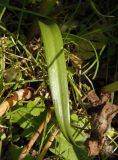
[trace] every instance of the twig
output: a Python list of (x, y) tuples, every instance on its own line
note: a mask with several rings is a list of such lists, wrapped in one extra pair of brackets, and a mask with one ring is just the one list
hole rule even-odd
[(49, 138), (42, 151), (39, 157), (39, 160), (43, 160), (45, 155), (46, 155), (47, 152), (52, 143), (57, 135), (60, 129), (57, 127), (56, 127), (54, 131)]
[(30, 89), (28, 88), (24, 88), (26, 89), (21, 89), (17, 91), (10, 95), (10, 97), (8, 97), (5, 101), (0, 104), (0, 116), (1, 116), (6, 112), (12, 107), (16, 105), (17, 102), (23, 99), (30, 99), (32, 95), (32, 93)]
[(27, 145), (25, 146), (24, 147), (20, 154), (18, 158), (18, 160), (23, 160), (29, 152), (36, 141), (43, 130), (46, 122), (47, 123), (50, 121), (52, 114), (50, 110), (49, 110), (47, 114), (46, 119), (40, 124), (38, 129), (36, 133), (35, 131), (35, 133)]

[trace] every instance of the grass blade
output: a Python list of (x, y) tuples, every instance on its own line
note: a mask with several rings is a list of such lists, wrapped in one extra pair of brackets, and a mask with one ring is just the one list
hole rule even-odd
[[(5, 6), (1, 6), (0, 9), (0, 21), (1, 21), (6, 9), (6, 7)], [(2, 0), (2, 3), (5, 4), (3, 5), (8, 4), (9, 0)], [(1, 3), (1, 2), (0, 1), (0, 3)]]
[(115, 17), (114, 16), (106, 15), (102, 14), (96, 7), (94, 2), (91, 0), (89, 0), (90, 3), (92, 8), (98, 16), (106, 17), (111, 18)]

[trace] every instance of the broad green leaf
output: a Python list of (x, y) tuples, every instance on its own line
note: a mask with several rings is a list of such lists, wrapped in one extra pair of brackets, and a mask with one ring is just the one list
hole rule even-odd
[(104, 92), (109, 92), (109, 93), (113, 92), (118, 91), (118, 81), (116, 81), (114, 82), (109, 84), (103, 87), (102, 90)]
[(36, 117), (34, 117), (28, 113), (26, 108), (24, 107), (26, 106), (22, 107), (21, 108), (11, 112), (7, 113), (7, 118), (10, 119), (11, 122), (13, 123), (17, 123), (21, 128), (25, 128), (26, 129), (30, 127), (38, 126), (38, 122), (36, 121)]
[(36, 97), (34, 101), (29, 101), (27, 105), (27, 109), (29, 110), (31, 115), (35, 116), (39, 116), (41, 112), (42, 112), (45, 110), (44, 106), (45, 106), (43, 99), (42, 101), (40, 97)]
[(68, 89), (67, 76), (66, 69), (66, 65), (65, 58), (63, 50), (63, 43), (61, 34), (59, 28), (55, 23), (50, 20), (46, 20), (45, 22), (39, 21), (38, 22), (39, 27), (41, 31), (42, 36), (45, 50), (47, 64), (48, 68), (48, 72), (50, 84), (51, 91), (53, 102), (54, 103), (56, 116), (61, 130), (68, 141), (73, 141), (72, 134), (72, 129), (70, 125), (70, 117), (69, 104)]
[(15, 145), (11, 145), (10, 147), (9, 145), (9, 148), (7, 152), (6, 151), (6, 156), (8, 160), (12, 160), (10, 159), (15, 160), (17, 159), (19, 154), (20, 154), (21, 150), (21, 148)]
[(64, 158), (64, 160), (89, 160), (92, 158), (88, 158), (84, 143), (85, 139), (86, 136), (82, 135), (82, 134), (78, 137), (77, 141), (79, 141), (79, 146), (81, 147), (77, 148), (72, 146), (64, 137), (61, 133), (57, 135), (55, 144), (50, 149), (50, 151), (59, 156)]
[[(7, 160), (17, 160), (20, 153), (22, 149), (21, 148), (21, 147), (16, 146), (18, 145), (11, 144), (11, 146), (9, 146), (8, 151), (6, 153)], [(32, 160), (32, 156), (30, 155), (26, 155), (28, 156), (24, 159), (27, 160)]]
[(8, 120), (9, 118), (12, 123), (16, 123), (20, 125), (20, 127), (25, 128), (25, 129), (31, 127), (37, 126), (39, 122), (37, 120), (37, 116), (41, 115), (42, 111), (43, 113), (45, 109), (45, 105), (43, 101), (40, 97), (35, 98), (33, 101), (29, 101), (27, 105), (19, 106), (16, 107), (15, 110), (10, 112), (6, 113)]

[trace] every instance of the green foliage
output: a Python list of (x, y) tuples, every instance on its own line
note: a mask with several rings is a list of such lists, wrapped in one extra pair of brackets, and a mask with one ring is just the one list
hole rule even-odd
[[(17, 159), (19, 154), (20, 154), (21, 150), (21, 148), (15, 145), (11, 145), (6, 155), (7, 159), (8, 160), (12, 160), (10, 159), (15, 160)], [(32, 158), (29, 154), (25, 159), (26, 160), (32, 160)]]
[[(38, 22), (40, 27), (43, 39), (46, 54), (46, 58), (48, 67), (48, 71), (49, 75), (50, 85), (53, 101), (55, 107), (55, 111), (59, 125), (64, 135), (67, 139), (69, 141), (71, 140), (72, 142), (71, 128), (70, 124), (69, 101), (68, 92), (67, 81), (66, 66), (64, 54), (63, 49), (63, 44), (61, 34), (59, 29), (57, 25), (49, 20), (47, 23), (44, 23), (40, 21)], [(49, 37), (47, 40), (47, 36)]]
[(37, 116), (40, 116), (43, 111), (44, 113), (45, 107), (45, 105), (43, 101), (40, 97), (36, 97), (35, 100), (31, 101), (28, 102), (27, 105), (22, 105), (18, 107), (14, 111), (7, 113), (7, 118), (11, 120), (10, 121), (11, 123), (15, 123), (20, 124), (18, 125), (22, 128), (28, 129), (26, 128), (35, 127), (38, 125), (38, 121), (35, 120), (38, 120)]
[[(90, 130), (90, 120), (86, 110), (91, 106), (85, 98), (88, 90), (93, 89), (98, 91), (111, 92), (114, 97), (113, 101), (118, 103), (117, 97), (118, 85), (118, 60), (117, 49), (118, 37), (117, 39), (118, 13), (117, 6), (115, 1), (101, 1), (93, 0), (81, 1), (39, 0), (25, 0), (19, 1), (1, 0), (0, 3), (0, 101), (1, 103), (14, 91), (20, 88), (31, 87), (34, 92), (33, 97), (28, 101), (21, 101), (2, 117), (0, 119), (0, 159), (16, 160), (21, 151), (23, 146), (27, 144), (42, 122), (46, 118), (46, 113), (49, 107), (53, 111), (52, 101), (53, 100), (56, 117), (54, 113), (51, 122), (47, 125), (45, 125), (44, 130), (32, 148), (38, 152), (34, 159), (39, 159), (39, 155), (43, 148), (49, 136), (52, 132), (55, 125), (59, 124), (61, 131), (56, 138), (56, 140), (45, 157), (54, 156), (67, 160), (72, 159), (74, 160), (81, 159), (96, 159), (87, 156), (86, 149), (84, 143), (88, 135), (88, 130)], [(118, 145), (115, 139), (118, 135), (116, 126), (115, 125), (114, 130), (115, 135), (108, 135), (109, 142), (114, 144), (115, 148), (114, 151), (118, 149)], [(70, 143), (74, 139), (79, 147), (77, 148)], [(33, 159), (32, 155), (28, 154), (26, 160)]]
[(108, 92), (109, 93), (113, 92), (118, 91), (118, 81), (116, 81), (103, 87), (102, 90), (104, 92)]
[(65, 43), (69, 43), (71, 42), (75, 44), (76, 46), (76, 53), (78, 54), (79, 58), (81, 58), (83, 60), (87, 60), (95, 56), (95, 52), (96, 50), (100, 50), (103, 46), (105, 43), (105, 39), (106, 39), (104, 35), (101, 33), (96, 34), (98, 35), (92, 34), (88, 36), (84, 35), (86, 36), (79, 36), (71, 34), (64, 34), (64, 36), (65, 40), (64, 38)]
[(56, 141), (54, 145), (52, 146), (55, 148), (50, 148), (51, 152), (52, 152), (57, 155), (61, 157), (63, 157), (64, 160), (72, 160), (70, 159), (77, 160), (84, 160), (82, 159), (89, 160), (93, 158), (89, 158), (88, 159), (87, 154), (85, 150), (85, 146), (83, 145), (83, 141), (85, 141), (85, 137), (81, 136), (83, 135), (79, 136), (80, 137), (76, 140), (79, 141), (78, 146), (79, 144), (79, 148), (74, 147), (66, 140), (62, 134), (59, 134), (56, 139)]
[(93, 158), (89, 158), (87, 155), (86, 149), (84, 143), (87, 137), (83, 130), (82, 131), (82, 127), (84, 129), (88, 129), (89, 127), (87, 121), (87, 117), (83, 116), (79, 117), (74, 113), (71, 115), (72, 125), (78, 127), (75, 129), (77, 130), (72, 132), (74, 132), (73, 136), (76, 141), (76, 142), (78, 145), (78, 147), (71, 144), (66, 140), (62, 133), (59, 133), (57, 137), (56, 136), (56, 140), (52, 147), (50, 148), (50, 152), (51, 151), (60, 157), (61, 157), (66, 160), (72, 160), (70, 159), (77, 160), (83, 160), (81, 159), (89, 160)]

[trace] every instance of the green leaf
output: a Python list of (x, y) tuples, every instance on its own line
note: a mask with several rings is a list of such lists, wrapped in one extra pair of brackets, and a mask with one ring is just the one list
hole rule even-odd
[(39, 27), (41, 31), (42, 36), (45, 50), (46, 57), (46, 61), (48, 66), (48, 72), (50, 84), (50, 86), (53, 102), (54, 103), (56, 116), (61, 130), (68, 141), (73, 141), (72, 134), (72, 129), (70, 125), (70, 118), (69, 103), (68, 90), (67, 75), (65, 58), (63, 50), (63, 43), (61, 33), (59, 28), (57, 24), (56, 24), (50, 20), (46, 20), (45, 22), (39, 21), (38, 22)]
[[(6, 153), (7, 160), (17, 160), (20, 153), (22, 149), (20, 149), (22, 148), (15, 145), (13, 143), (9, 148), (7, 152)], [(32, 156), (30, 155), (26, 155), (28, 156), (24, 159), (27, 160), (32, 160)]]
[(14, 109), (15, 110), (7, 113), (6, 113), (8, 120), (9, 118), (12, 123), (16, 123), (20, 125), (20, 127), (25, 128), (25, 129), (31, 127), (35, 126), (35, 127), (37, 126), (39, 122), (37, 120), (37, 116), (41, 115), (41, 114), (45, 109), (45, 105), (43, 101), (40, 97), (35, 98), (33, 101), (29, 101), (27, 105), (20, 106), (16, 105), (18, 106)]
[(74, 121), (78, 121), (78, 115), (74, 113), (71, 115), (71, 119)]
[(103, 92), (109, 92), (109, 93), (113, 92), (118, 91), (118, 81), (116, 81), (114, 82), (109, 84), (105, 86), (101, 89)]
[(39, 116), (41, 112), (42, 112), (46, 109), (44, 107), (45, 105), (43, 101), (42, 101), (40, 97), (36, 97), (34, 101), (29, 101), (27, 105), (27, 109), (29, 110), (31, 115), (35, 116)]
[(20, 154), (21, 150), (21, 148), (15, 145), (11, 145), (6, 153), (6, 156), (8, 160), (12, 160), (10, 159), (15, 160), (17, 159), (19, 154)]
[(84, 135), (80, 135), (77, 140), (78, 142), (79, 140), (79, 146), (81, 147), (77, 148), (72, 146), (64, 137), (61, 133), (57, 135), (55, 144), (54, 145), (54, 149), (53, 146), (50, 148), (50, 151), (57, 155), (59, 155), (59, 156), (64, 158), (66, 160), (89, 160), (92, 158), (88, 158), (84, 143), (85, 139)]

